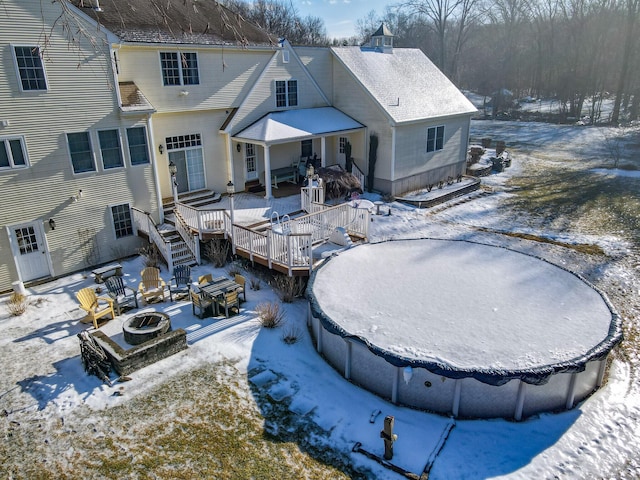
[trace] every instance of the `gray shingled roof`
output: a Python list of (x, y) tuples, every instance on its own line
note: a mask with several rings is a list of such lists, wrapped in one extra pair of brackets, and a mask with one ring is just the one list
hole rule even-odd
[[(262, 30), (213, 0), (67, 0), (73, 5), (98, 22), (125, 42), (162, 43), (210, 45), (268, 46), (277, 44), (277, 39), (272, 37)], [(94, 8), (99, 2), (100, 10)]]
[(384, 53), (363, 47), (332, 47), (332, 52), (370, 93), (395, 123), (411, 122), (427, 118), (432, 118), (476, 112), (476, 108), (438, 68), (418, 49), (393, 49), (393, 53)]

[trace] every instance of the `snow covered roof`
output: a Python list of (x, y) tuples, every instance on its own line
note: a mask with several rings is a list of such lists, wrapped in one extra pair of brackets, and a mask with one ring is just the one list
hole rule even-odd
[(269, 113), (245, 129), (234, 135), (235, 139), (252, 143), (275, 144), (310, 138), (315, 136), (364, 128), (364, 126), (350, 117), (333, 107), (289, 110)]
[(391, 54), (364, 47), (332, 47), (331, 49), (336, 58), (345, 66), (373, 97), (395, 123), (415, 122), (425, 119), (464, 114), (471, 114), (477, 111), (473, 105), (443, 73), (418, 49), (394, 49)]

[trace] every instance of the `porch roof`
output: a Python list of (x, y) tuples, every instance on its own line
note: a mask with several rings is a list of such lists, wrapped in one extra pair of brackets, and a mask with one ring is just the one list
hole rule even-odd
[(233, 136), (234, 140), (243, 142), (267, 145), (286, 143), (298, 140), (302, 140), (318, 136), (361, 129), (365, 126), (333, 107), (322, 107), (318, 108), (301, 109), (273, 112), (268, 114)]

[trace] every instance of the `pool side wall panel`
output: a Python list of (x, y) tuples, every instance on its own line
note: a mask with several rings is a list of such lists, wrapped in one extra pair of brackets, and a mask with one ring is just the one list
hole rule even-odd
[[(423, 368), (413, 368), (409, 383), (405, 382), (402, 367), (397, 367), (371, 352), (366, 345), (353, 339), (348, 340), (324, 330), (319, 319), (312, 317), (310, 330), (317, 347), (317, 332), (321, 331), (322, 341), (322, 354), (330, 365), (344, 376), (348, 367), (350, 371), (350, 381), (389, 401), (393, 401), (394, 384), (397, 380), (397, 403), (403, 405), (444, 414), (454, 414), (456, 387), (456, 380), (435, 374)], [(501, 386), (488, 385), (472, 378), (463, 378), (457, 381), (461, 384), (457, 416), (464, 418), (514, 418), (518, 404), (518, 393), (521, 381), (512, 380)], [(522, 418), (544, 411), (562, 410), (565, 408), (571, 382), (572, 373), (562, 373), (551, 376), (546, 384), (536, 385), (525, 384)], [(601, 361), (588, 362), (585, 372), (579, 372), (574, 385), (575, 403), (587, 397), (596, 387)], [(348, 342), (352, 342), (350, 363), (347, 368), (348, 348)]]

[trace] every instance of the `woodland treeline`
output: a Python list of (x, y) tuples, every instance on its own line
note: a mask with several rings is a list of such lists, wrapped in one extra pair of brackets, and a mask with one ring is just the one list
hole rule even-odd
[[(380, 14), (372, 10), (365, 18), (357, 20), (358, 35), (352, 38), (328, 39), (322, 18), (316, 17), (300, 17), (290, 2), (282, 0), (259, 0), (251, 3), (240, 0), (226, 0), (225, 4), (272, 33), (287, 38), (293, 45), (356, 45), (366, 40), (384, 21), (395, 36), (395, 47), (419, 47), (457, 86), (488, 96), (508, 89), (515, 97), (556, 98), (561, 106), (561, 115), (579, 118), (587, 110), (591, 120), (616, 124), (638, 119), (640, 106), (640, 0), (412, 0), (389, 6)], [(606, 98), (613, 100), (613, 110), (603, 119), (600, 114), (600, 104)]]

